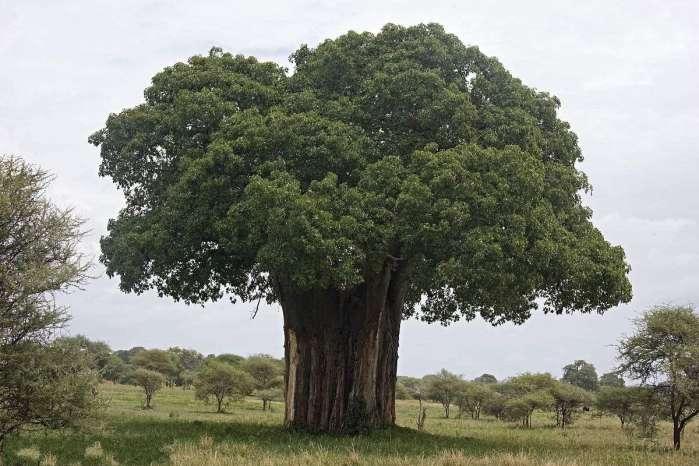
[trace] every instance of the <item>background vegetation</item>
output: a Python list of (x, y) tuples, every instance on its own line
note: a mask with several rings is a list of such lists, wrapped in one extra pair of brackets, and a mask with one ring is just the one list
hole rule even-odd
[[(17, 453), (20, 449), (35, 447), (42, 456), (54, 454), (59, 464), (109, 464), (105, 458), (109, 455), (121, 464), (223, 465), (242, 464), (270, 465), (285, 464), (394, 464), (475, 465), (506, 464), (517, 465), (550, 464), (603, 465), (694, 465), (699, 455), (699, 432), (695, 425), (687, 428), (683, 449), (678, 452), (672, 450), (671, 424), (662, 421), (655, 441), (642, 440), (622, 430), (617, 419), (589, 412), (581, 414), (573, 425), (564, 429), (556, 428), (554, 414), (536, 411), (532, 417), (532, 428), (523, 428), (516, 423), (500, 422), (486, 413), (477, 421), (468, 416), (444, 418), (441, 404), (425, 402), (428, 417), (423, 432), (414, 430), (418, 400), (399, 400), (397, 404), (398, 428), (378, 431), (372, 434), (353, 437), (307, 434), (283, 429), (283, 405), (279, 402), (271, 402), (271, 410), (263, 411), (261, 401), (250, 397), (231, 403), (225, 414), (215, 414), (215, 407), (196, 400), (192, 391), (176, 387), (165, 387), (157, 394), (152, 410), (142, 410), (143, 394), (139, 387), (117, 384), (103, 384), (99, 390), (110, 400), (110, 406), (99, 419), (79, 431), (36, 432), (10, 439), (5, 454), (6, 464), (18, 464)], [(99, 442), (103, 455), (99, 462), (85, 459), (85, 450)]]

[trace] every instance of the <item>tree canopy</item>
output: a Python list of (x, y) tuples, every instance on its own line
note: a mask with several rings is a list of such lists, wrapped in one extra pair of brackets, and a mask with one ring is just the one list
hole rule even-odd
[(120, 275), (122, 290), (140, 293), (151, 288), (176, 299), (196, 303), (228, 297), (279, 301), (281, 280), (297, 288), (346, 289), (363, 283), (368, 271), (379, 271), (387, 257), (406, 266), (407, 284), (403, 314), (444, 323), (481, 316), (491, 323), (523, 322), (541, 302), (545, 312), (601, 312), (632, 297), (623, 249), (609, 244), (591, 222), (591, 212), (580, 200), (591, 184), (575, 164), (583, 159), (574, 132), (556, 114), (561, 102), (552, 95), (525, 86), (497, 61), (431, 23), (406, 28), (388, 23), (378, 34), (351, 32), (313, 48), (304, 45), (291, 55), (293, 74), (279, 65), (212, 49), (208, 56), (196, 56), (158, 72), (145, 92), (145, 102), (109, 116), (105, 126), (88, 139), (101, 149), (100, 175), (111, 177), (125, 195), (126, 205), (111, 222), (101, 243), (108, 276)]
[(598, 386), (598, 378), (595, 366), (583, 360), (577, 360), (569, 365), (566, 365), (563, 369), (563, 375), (561, 380), (568, 383), (586, 390), (593, 391), (597, 390)]

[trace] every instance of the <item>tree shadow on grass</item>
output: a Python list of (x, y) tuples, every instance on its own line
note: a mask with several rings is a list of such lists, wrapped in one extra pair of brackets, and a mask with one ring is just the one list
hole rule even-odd
[(526, 445), (516, 438), (478, 438), (463, 436), (434, 434), (403, 427), (396, 427), (378, 430), (366, 435), (347, 436), (309, 433), (287, 429), (280, 425), (230, 420), (196, 420), (177, 418), (166, 418), (139, 417), (113, 420), (106, 431), (53, 433), (23, 437), (13, 442), (9, 450), (16, 450), (25, 446), (38, 446), (42, 452), (52, 452), (59, 456), (59, 464), (65, 464), (82, 460), (85, 448), (99, 441), (106, 452), (113, 454), (120, 463), (138, 465), (164, 462), (167, 458), (167, 447), (175, 443), (197, 442), (204, 435), (212, 437), (216, 443), (227, 443), (234, 449), (237, 444), (244, 448), (255, 448), (270, 454), (289, 456), (320, 450), (335, 452), (340, 455), (353, 453), (365, 458), (387, 456), (418, 459), (438, 455), (445, 451), (458, 451), (468, 455), (479, 456), (509, 452), (518, 453), (524, 448), (536, 450), (542, 452), (550, 450), (551, 446), (532, 438), (527, 439)]
[(364, 435), (350, 436), (319, 434), (289, 430), (282, 426), (250, 422), (168, 419), (132, 419), (113, 427), (113, 435), (101, 441), (106, 450), (114, 453), (121, 462), (129, 464), (144, 464), (165, 460), (167, 456), (166, 446), (176, 443), (195, 442), (204, 435), (212, 437), (216, 443), (224, 442), (235, 448), (236, 444), (247, 447), (252, 447), (271, 454), (294, 455), (319, 449), (336, 452), (340, 454), (353, 452), (362, 456), (374, 456), (427, 457), (439, 454), (446, 450), (460, 451), (474, 455), (509, 451), (518, 452), (522, 446), (517, 443), (494, 442), (482, 439), (432, 434), (402, 427), (383, 429)]

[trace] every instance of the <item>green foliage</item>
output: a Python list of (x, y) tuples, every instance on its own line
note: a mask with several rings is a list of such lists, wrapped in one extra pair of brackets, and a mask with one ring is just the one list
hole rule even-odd
[(410, 392), (406, 386), (398, 380), (396, 383), (395, 390), (395, 399), (398, 400), (407, 400), (412, 399), (411, 393)]
[(284, 393), (282, 389), (283, 383), (283, 378), (281, 382), (271, 388), (261, 389), (257, 389), (254, 393), (256, 397), (263, 401), (263, 411), (272, 410), (272, 402), (275, 401), (284, 402)]
[(573, 363), (565, 366), (563, 369), (563, 376), (561, 380), (568, 383), (589, 391), (594, 391), (598, 389), (598, 377), (594, 365), (590, 364), (583, 360), (578, 360)]
[(260, 390), (264, 390), (278, 387), (283, 384), (284, 362), (267, 355), (251, 355), (242, 364), (242, 368), (251, 375), (254, 381), (255, 389)]
[[(405, 376), (398, 376), (396, 384), (396, 393), (397, 399), (411, 399), (422, 400), (425, 395), (426, 388), (424, 379)], [(399, 393), (406, 398), (398, 398)]]
[(428, 375), (423, 378), (424, 390), (425, 397), (441, 404), (444, 410), (445, 419), (450, 417), (450, 407), (452, 403), (456, 402), (463, 381), (461, 377), (451, 373), (445, 369), (441, 369), (441, 371), (433, 375)]
[(619, 345), (620, 372), (627, 374), (632, 378), (640, 380), (643, 385), (654, 389), (656, 397), (664, 401), (664, 412), (674, 423), (673, 443), (676, 449), (680, 448), (682, 432), (686, 426), (699, 412), (699, 316), (691, 306), (658, 306), (647, 311), (636, 323), (636, 330), (634, 334), (622, 340)]
[(178, 375), (179, 384), (182, 388), (187, 389), (193, 386), (194, 382), (196, 378), (196, 372), (184, 370)]
[(580, 387), (564, 382), (556, 382), (550, 391), (553, 398), (557, 424), (560, 427), (564, 428), (573, 423), (575, 414), (582, 408), (591, 406), (593, 402), (593, 397), (591, 393)]
[(89, 359), (78, 347), (66, 342), (56, 342), (46, 345), (39, 344), (35, 342), (24, 342), (1, 354), (0, 389), (0, 447), (6, 435), (26, 426), (41, 426), (54, 429), (75, 425), (83, 419), (91, 416), (103, 405), (97, 395), (98, 376), (89, 367)]
[(197, 398), (208, 402), (212, 396), (216, 401), (218, 413), (223, 412), (224, 405), (227, 400), (238, 399), (251, 393), (255, 386), (255, 380), (249, 374), (242, 370), (228, 364), (216, 361), (212, 361), (202, 366), (194, 381), (195, 390), (195, 394)]
[(615, 372), (609, 372), (611, 373), (606, 373), (599, 377), (599, 387), (625, 387), (625, 382), (623, 378), (619, 374)]
[(281, 388), (284, 384), (284, 361), (276, 359), (268, 355), (261, 354), (259, 355), (251, 355), (242, 363), (242, 367), (252, 378), (254, 382), (255, 395), (263, 401), (263, 411), (269, 406), (271, 410), (271, 401), (278, 400), (282, 400), (284, 395)]
[(446, 323), (479, 315), (491, 323), (523, 322), (541, 301), (546, 312), (600, 312), (632, 298), (623, 249), (610, 245), (590, 222), (591, 211), (581, 203), (581, 192), (590, 188), (585, 175), (574, 166), (582, 158), (575, 134), (556, 115), (559, 99), (525, 86), (494, 60), (433, 24), (404, 27), (388, 24), (377, 34), (351, 32), (313, 48), (302, 46), (292, 56), (295, 71), (289, 76), (281, 66), (212, 49), (208, 56), (196, 56), (158, 72), (145, 92), (145, 103), (109, 116), (105, 126), (88, 139), (101, 150), (100, 176), (110, 176), (125, 195), (126, 206), (110, 224), (101, 245), (108, 276), (120, 275), (122, 290), (139, 293), (151, 288), (185, 302), (216, 300), (226, 295), (251, 300), (263, 297), (271, 302), (279, 300), (279, 279), (299, 288), (349, 288), (364, 282), (365, 271), (378, 269), (390, 256), (408, 265), (405, 315), (419, 312), (424, 320)]
[(93, 413), (100, 403), (96, 396), (97, 377), (90, 367), (95, 361), (72, 340), (51, 341), (56, 332), (69, 320), (66, 309), (57, 305), (56, 295), (80, 284), (85, 280), (88, 267), (78, 251), (82, 222), (68, 210), (60, 210), (47, 199), (46, 192), (52, 177), (46, 172), (15, 157), (0, 156), (0, 451), (10, 433), (32, 426), (59, 428), (74, 424)]
[(103, 369), (111, 359), (112, 355), (112, 349), (104, 342), (91, 340), (85, 336), (80, 334), (70, 337), (61, 337), (59, 340), (68, 342), (77, 346), (87, 353), (89, 357), (91, 367), (101, 374)]
[(512, 421), (520, 421), (524, 427), (531, 427), (531, 420), (535, 410), (549, 411), (553, 405), (552, 391), (557, 382), (547, 373), (522, 373), (493, 388), (500, 394), (486, 404), (486, 411), (497, 417)]
[(131, 358), (131, 362), (137, 367), (161, 373), (170, 380), (177, 376), (178, 371), (172, 354), (167, 351), (156, 349), (152, 349), (150, 350), (144, 350), (140, 351)]
[(494, 417), (499, 420), (503, 419), (506, 409), (506, 405), (508, 398), (500, 392), (496, 391), (498, 387), (493, 387), (495, 388), (492, 392), (489, 398), (485, 400), (482, 407), (482, 411), (486, 414)]
[(521, 396), (539, 390), (549, 390), (553, 388), (556, 383), (555, 379), (548, 373), (524, 373), (514, 377), (512, 377), (505, 382), (500, 389), (500, 392), (508, 396)]
[(241, 366), (245, 360), (245, 358), (236, 354), (222, 354), (218, 355), (210, 355), (210, 357), (207, 357), (207, 361), (213, 359), (220, 362), (235, 366)]
[(100, 372), (101, 377), (105, 380), (117, 383), (127, 383), (134, 370), (133, 366), (125, 362), (115, 354), (111, 354), (102, 368)]
[(119, 350), (114, 352), (114, 354), (127, 363), (130, 363), (133, 357), (140, 352), (146, 349), (143, 347), (134, 347), (128, 350)]
[(462, 381), (458, 389), (456, 397), (456, 401), (459, 407), (459, 418), (466, 410), (474, 420), (480, 419), (480, 413), (483, 406), (493, 394), (493, 390), (486, 384), (478, 382), (474, 382)]
[(474, 382), (477, 382), (485, 384), (495, 384), (498, 382), (496, 377), (491, 374), (485, 373), (480, 376), (474, 379)]
[(165, 377), (162, 373), (152, 370), (142, 368), (138, 368), (133, 372), (132, 379), (133, 383), (143, 388), (145, 395), (145, 402), (144, 409), (150, 409), (152, 408), (151, 404), (152, 398), (156, 392), (162, 388), (166, 381)]
[(187, 371), (195, 371), (200, 367), (204, 360), (204, 356), (196, 350), (181, 348), (177, 347), (173, 347), (166, 350), (171, 354), (177, 368), (178, 372)]
[(503, 406), (502, 417), (507, 420), (521, 422), (524, 427), (532, 427), (532, 417), (535, 410), (539, 410), (546, 411), (550, 409), (553, 403), (553, 399), (550, 390), (542, 389), (537, 389), (522, 394), (518, 396), (509, 398), (505, 401)]
[(633, 416), (643, 409), (644, 394), (643, 391), (648, 389), (638, 387), (602, 386), (595, 396), (595, 406), (601, 411), (618, 417), (623, 429), (627, 423), (632, 420)]

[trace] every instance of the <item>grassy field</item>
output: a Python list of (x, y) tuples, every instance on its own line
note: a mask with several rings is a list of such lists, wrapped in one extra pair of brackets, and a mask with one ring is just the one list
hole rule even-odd
[[(687, 426), (682, 452), (671, 451), (669, 425), (662, 425), (657, 444), (645, 444), (629, 438), (622, 432), (616, 419), (583, 416), (570, 428), (563, 430), (551, 426), (551, 416), (543, 413), (537, 416), (531, 430), (492, 420), (443, 419), (440, 406), (429, 406), (425, 432), (413, 430), (417, 404), (410, 401), (399, 401), (397, 406), (399, 427), (359, 437), (340, 437), (289, 432), (282, 427), (282, 405), (276, 404), (273, 412), (263, 412), (259, 401), (250, 399), (232, 404), (226, 414), (214, 414), (211, 406), (194, 400), (193, 392), (176, 388), (164, 389), (156, 394), (153, 411), (142, 411), (142, 392), (136, 386), (104, 385), (101, 392), (109, 399), (109, 406), (103, 416), (78, 432), (31, 432), (10, 440), (5, 451), (4, 465), (38, 464), (19, 461), (16, 453), (22, 448), (37, 448), (45, 458), (55, 455), (57, 465), (95, 464), (198, 466), (243, 465), (385, 465), (612, 465), (699, 465), (699, 423)], [(86, 459), (86, 448), (93, 446), (98, 441), (102, 449), (90, 448)]]

